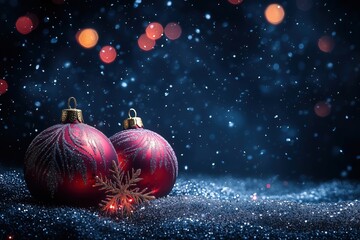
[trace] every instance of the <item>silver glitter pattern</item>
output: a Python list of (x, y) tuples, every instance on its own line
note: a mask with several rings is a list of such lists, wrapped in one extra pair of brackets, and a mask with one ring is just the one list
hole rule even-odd
[[(25, 172), (32, 172), (36, 178), (35, 181), (41, 183), (46, 182), (49, 191), (53, 195), (58, 186), (63, 182), (65, 176), (71, 181), (76, 173), (80, 173), (85, 184), (87, 180), (87, 167), (84, 162), (84, 159), (88, 159), (92, 169), (95, 172), (97, 168), (97, 163), (95, 157), (96, 154), (100, 154), (103, 163), (106, 167), (106, 161), (104, 155), (104, 150), (98, 138), (98, 131), (92, 127), (82, 123), (76, 124), (58, 124), (48, 128), (42, 132), (33, 140), (28, 149), (25, 156)], [(92, 152), (87, 151), (85, 147), (90, 147)]]
[[(176, 178), (178, 173), (178, 166), (176, 156), (173, 150), (167, 141), (163, 137), (156, 133), (152, 131), (145, 129), (130, 129), (119, 132), (110, 138), (110, 139), (116, 149), (121, 148), (124, 156), (126, 156), (125, 161), (132, 161), (136, 159), (146, 160), (146, 152), (151, 151), (150, 166), (150, 172), (154, 173), (158, 167), (160, 168), (164, 166), (168, 171), (172, 173), (174, 178)], [(159, 142), (164, 144), (160, 146), (157, 144), (155, 144)]]

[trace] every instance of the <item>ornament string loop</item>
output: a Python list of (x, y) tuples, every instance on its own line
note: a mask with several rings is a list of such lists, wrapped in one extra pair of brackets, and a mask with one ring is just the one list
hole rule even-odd
[[(137, 117), (137, 113), (135, 109), (134, 108), (130, 108), (128, 114), (129, 118), (137, 118), (135, 117)], [(134, 116), (132, 117), (131, 115), (132, 111), (134, 114)]]
[(77, 108), (77, 102), (75, 97), (70, 97), (68, 100), (68, 108), (71, 109), (73, 109), (73, 108), (72, 108), (70, 102), (71, 104), (71, 100), (73, 100), (74, 104), (74, 109), (75, 109)]
[[(130, 108), (128, 114), (129, 118), (134, 120), (134, 124), (137, 125), (137, 113), (135, 109), (134, 108)], [(135, 114), (133, 115), (135, 116), (131, 116), (131, 113)]]

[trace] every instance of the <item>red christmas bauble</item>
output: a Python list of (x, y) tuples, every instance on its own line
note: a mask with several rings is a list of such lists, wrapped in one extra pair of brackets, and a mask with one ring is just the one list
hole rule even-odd
[(156, 198), (166, 196), (172, 189), (175, 183), (178, 173), (178, 164), (176, 156), (170, 144), (160, 135), (152, 131), (144, 129), (140, 125), (135, 124), (128, 129), (121, 131), (110, 137), (110, 139), (116, 151), (119, 164), (123, 171), (131, 171), (132, 168), (136, 170), (141, 169), (141, 181), (137, 183), (137, 187), (141, 189), (147, 188)]
[(105, 193), (93, 187), (95, 183), (95, 177), (100, 175), (105, 176), (109, 175), (113, 160), (116, 160), (116, 153), (111, 143), (107, 137), (97, 129), (73, 119), (70, 123), (58, 124), (48, 128), (35, 137), (26, 152), (24, 170), (25, 179), (30, 192), (35, 198), (49, 202), (60, 203), (83, 206), (93, 205), (98, 203), (105, 197)]

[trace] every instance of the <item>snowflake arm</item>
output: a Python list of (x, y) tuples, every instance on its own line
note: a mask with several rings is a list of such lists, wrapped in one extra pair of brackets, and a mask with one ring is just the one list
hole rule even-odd
[(116, 163), (117, 162), (113, 161), (113, 169), (110, 170), (112, 174), (112, 180), (106, 177), (98, 176), (96, 178), (96, 182), (93, 187), (99, 187), (99, 190), (103, 190), (107, 193), (105, 200), (102, 200), (99, 205), (102, 211), (108, 214), (120, 213), (121, 216), (130, 216), (133, 212), (136, 205), (155, 199), (155, 197), (151, 195), (153, 193), (147, 191), (147, 188), (141, 190), (138, 188), (136, 188), (136, 183), (140, 182), (143, 179), (139, 177), (141, 173), (141, 169), (136, 170), (136, 172), (133, 168), (131, 172), (124, 173)]

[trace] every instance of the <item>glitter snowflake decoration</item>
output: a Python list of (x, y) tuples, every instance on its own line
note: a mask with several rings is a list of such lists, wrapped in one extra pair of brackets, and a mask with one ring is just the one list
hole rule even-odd
[(141, 173), (141, 169), (136, 170), (132, 169), (131, 174), (128, 171), (126, 175), (113, 160), (113, 169), (110, 170), (112, 174), (112, 179), (100, 176), (96, 176), (96, 184), (92, 185), (95, 187), (99, 187), (99, 190), (104, 190), (107, 194), (106, 199), (102, 201), (99, 205), (101, 208), (101, 210), (108, 214), (115, 214), (120, 213), (121, 216), (131, 216), (134, 211), (136, 205), (155, 199), (155, 197), (151, 195), (153, 193), (147, 191), (147, 188), (141, 190), (135, 185), (143, 179), (139, 177)]

